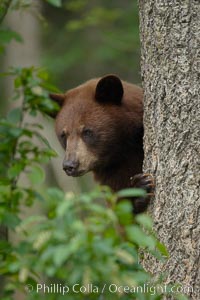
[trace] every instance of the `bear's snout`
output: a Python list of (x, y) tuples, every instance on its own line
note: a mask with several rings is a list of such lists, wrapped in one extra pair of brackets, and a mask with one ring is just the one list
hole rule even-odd
[(63, 170), (68, 174), (66, 175), (73, 176), (79, 176), (78, 172), (79, 162), (77, 161), (68, 160), (64, 160), (63, 163)]

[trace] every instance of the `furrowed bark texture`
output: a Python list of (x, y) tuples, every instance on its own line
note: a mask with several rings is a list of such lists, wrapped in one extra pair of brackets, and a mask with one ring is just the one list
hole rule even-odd
[(170, 259), (164, 265), (150, 258), (143, 264), (154, 274), (167, 273), (167, 283), (176, 282), (181, 284), (191, 299), (200, 300), (200, 163), (200, 77), (200, 0), (188, 0), (139, 0), (142, 67), (142, 73), (144, 93), (145, 154), (144, 171), (155, 175), (156, 183), (155, 198), (150, 208), (155, 222), (155, 228), (161, 241), (166, 245), (170, 254)]

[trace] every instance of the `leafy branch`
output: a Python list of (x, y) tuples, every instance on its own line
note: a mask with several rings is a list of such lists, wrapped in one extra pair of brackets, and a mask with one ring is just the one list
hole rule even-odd
[(1, 0), (0, 7), (0, 23), (2, 22), (5, 16), (12, 1), (13, 0)]

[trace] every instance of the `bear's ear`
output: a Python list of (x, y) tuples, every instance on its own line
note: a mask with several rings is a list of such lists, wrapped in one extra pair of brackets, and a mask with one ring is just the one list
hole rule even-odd
[(55, 118), (59, 110), (59, 107), (61, 108), (63, 104), (65, 99), (65, 95), (63, 94), (54, 93), (50, 93), (49, 96), (49, 98), (55, 102), (57, 105), (58, 103), (58, 107), (55, 107), (55, 110), (54, 110), (50, 112), (48, 112), (48, 115), (52, 117), (53, 118)]
[(100, 103), (111, 103), (116, 105), (120, 105), (122, 100), (123, 94), (123, 86), (121, 81), (117, 76), (113, 75), (108, 75), (102, 78), (101, 78), (97, 84), (95, 94), (95, 99)]

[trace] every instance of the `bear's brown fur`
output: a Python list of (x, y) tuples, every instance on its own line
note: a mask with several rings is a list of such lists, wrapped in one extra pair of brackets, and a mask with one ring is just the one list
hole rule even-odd
[[(91, 170), (94, 174), (95, 178), (101, 184), (110, 186), (114, 191), (133, 186), (145, 188), (149, 192), (152, 184), (150, 178), (141, 174), (144, 155), (143, 152), (143, 97), (142, 88), (121, 80), (116, 75), (108, 75), (102, 78), (93, 79), (63, 94), (50, 94), (51, 99), (57, 102), (61, 108), (56, 117), (56, 133), (65, 151), (65, 158), (63, 162), (63, 168), (69, 176), (80, 176)], [(144, 211), (149, 201), (149, 197), (132, 199), (135, 214)]]

